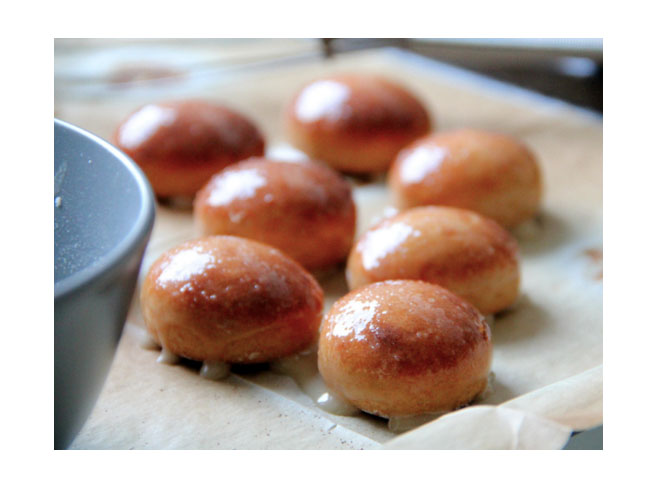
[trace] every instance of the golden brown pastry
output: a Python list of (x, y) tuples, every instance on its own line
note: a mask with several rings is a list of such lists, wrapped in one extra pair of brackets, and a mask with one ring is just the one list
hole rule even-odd
[(199, 188), (203, 186), (214, 173), (235, 162), (253, 156), (264, 155), (264, 139), (253, 123), (242, 115), (227, 108), (199, 100), (189, 100), (150, 104), (143, 106), (126, 118), (118, 127), (114, 137), (116, 146), (132, 158), (144, 170), (158, 198), (179, 197), (191, 198)]
[(518, 296), (519, 278), (518, 247), (515, 239), (504, 229), (495, 222), (471, 211), (454, 208), (427, 206), (405, 211), (379, 223), (363, 235), (355, 245), (348, 259), (346, 274), (348, 284), (351, 289), (373, 282), (394, 279), (416, 279), (438, 284), (461, 296), (474, 305), (484, 314), (493, 313), (512, 305)]
[(321, 78), (311, 82), (301, 89), (292, 100), (287, 110), (286, 123), (288, 137), (294, 145), (314, 159), (322, 160), (340, 171), (352, 173), (370, 173), (386, 171), (400, 149), (431, 130), (431, 120), (424, 106), (408, 91), (396, 83), (374, 75), (362, 74), (348, 74)]
[(262, 158), (253, 158), (229, 167), (213, 176), (209, 183), (198, 192), (194, 204), (194, 216), (204, 234), (231, 234), (253, 239), (275, 246), (309, 269), (321, 269), (345, 260), (351, 248), (355, 232), (356, 211), (352, 197), (350, 184), (337, 173), (325, 165), (313, 162), (294, 163), (270, 160)]
[(534, 155), (518, 141), (505, 135), (475, 130), (459, 130), (431, 135), (418, 140), (401, 151), (390, 169), (388, 183), (398, 206), (404, 208), (427, 205), (442, 205), (471, 209), (491, 218), (506, 227), (512, 227), (534, 216), (538, 209), (541, 197), (541, 174)]
[(197, 361), (220, 361), (230, 363), (259, 363), (289, 355), (309, 347), (316, 340), (323, 304), (323, 292), (314, 278), (297, 263), (275, 248), (246, 239), (230, 236), (211, 236), (190, 241), (168, 251), (155, 262), (146, 276), (141, 293), (141, 305), (146, 326), (154, 341), (171, 353)]
[(321, 375), (330, 389), (362, 410), (383, 417), (398, 417), (451, 410), (468, 403), (484, 390), (487, 385), (492, 353), (489, 327), (482, 315), (470, 304), (442, 287), (424, 282), (411, 280), (393, 280), (371, 284), (351, 292), (336, 302), (324, 318), (319, 342), (318, 364)]

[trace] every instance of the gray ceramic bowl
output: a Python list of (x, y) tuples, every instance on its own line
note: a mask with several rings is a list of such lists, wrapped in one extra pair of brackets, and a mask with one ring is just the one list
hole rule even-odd
[(155, 202), (149, 183), (135, 163), (107, 142), (85, 131), (55, 119), (54, 216), (55, 290), (54, 294), (55, 322), (55, 449), (64, 448), (69, 445), (87, 418), (103, 385), (119, 339), (136, 283), (143, 253), (153, 225)]

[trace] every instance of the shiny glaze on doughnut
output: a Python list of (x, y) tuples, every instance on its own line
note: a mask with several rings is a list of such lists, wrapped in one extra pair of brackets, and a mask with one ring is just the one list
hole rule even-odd
[(314, 278), (297, 263), (276, 249), (254, 241), (231, 236), (213, 236), (197, 239), (180, 245), (162, 255), (152, 266), (143, 284), (141, 299), (144, 320), (153, 339), (169, 352), (194, 360), (245, 363), (258, 363), (285, 356), (307, 348), (316, 338), (323, 305), (323, 292)]
[(349, 256), (346, 275), (348, 284), (351, 289), (373, 282), (394, 279), (418, 279), (442, 285), (472, 303), (484, 314), (496, 312), (511, 305), (518, 295), (519, 279), (518, 246), (514, 238), (495, 222), (471, 211), (454, 208), (428, 206), (408, 210), (381, 222), (361, 236)]
[(388, 183), (398, 206), (402, 208), (427, 205), (438, 205), (451, 206), (474, 210), (495, 220), (506, 227), (512, 227), (530, 218), (537, 212), (541, 197), (541, 180), (539, 168), (534, 156), (523, 144), (508, 136), (476, 130), (460, 130), (451, 132), (439, 133), (422, 138), (400, 151), (389, 173)]
[(488, 324), (477, 310), (461, 298), (441, 287), (421, 281), (407, 280), (394, 280), (371, 284), (351, 292), (336, 302), (324, 318), (319, 341), (319, 369), (326, 383), (331, 389), (363, 410), (386, 417), (411, 415), (451, 410), (470, 401), (486, 387), (490, 365), (492, 349)]
[(240, 114), (225, 107), (198, 100), (190, 100), (150, 104), (143, 106), (126, 118), (118, 127), (114, 137), (116, 146), (132, 158), (144, 170), (156, 194), (161, 197), (192, 196), (216, 172), (228, 165), (251, 156), (263, 155), (264, 149), (263, 137), (253, 123)]
[(385, 172), (400, 148), (432, 130), (432, 123), (424, 106), (409, 92), (398, 84), (378, 76), (366, 74), (347, 74), (323, 78), (313, 81), (302, 88), (292, 100), (287, 110), (286, 125), (288, 135), (293, 144), (313, 158), (322, 160), (338, 170), (353, 173)]
[(313, 162), (294, 163), (270, 160), (262, 158), (253, 158), (229, 167), (216, 175), (197, 194), (194, 205), (194, 216), (204, 234), (232, 234), (257, 240), (279, 248), (309, 269), (321, 269), (345, 260), (351, 248), (355, 232), (356, 212), (349, 183), (337, 173), (325, 165)]

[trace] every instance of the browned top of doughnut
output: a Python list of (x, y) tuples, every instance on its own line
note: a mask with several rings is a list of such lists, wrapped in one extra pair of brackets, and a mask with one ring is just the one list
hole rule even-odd
[(116, 145), (130, 155), (138, 163), (151, 163), (179, 165), (198, 165), (224, 159), (234, 161), (263, 153), (264, 145), (263, 137), (254, 124), (244, 116), (228, 108), (199, 100), (173, 101), (145, 105), (130, 115), (118, 126), (115, 136)]
[(394, 280), (375, 283), (356, 289), (336, 302), (324, 319), (320, 339), (326, 340), (326, 345), (334, 348), (342, 364), (348, 369), (356, 367), (362, 371), (390, 375), (412, 375), (454, 367), (478, 347), (490, 342), (490, 330), (485, 320), (475, 308), (464, 300), (440, 286), (420, 281), (408, 280)]
[(246, 328), (255, 329), (292, 312), (309, 309), (316, 313), (321, 310), (323, 293), (316, 280), (296, 262), (270, 246), (242, 238), (230, 236), (208, 236), (185, 243), (167, 252), (154, 263), (146, 278), (143, 291), (148, 297), (156, 295), (169, 302), (170, 307), (192, 316), (193, 325), (205, 324), (229, 332), (244, 333)]
[(507, 135), (471, 129), (464, 129), (455, 131), (435, 133), (419, 139), (400, 151), (391, 168), (389, 175), (390, 186), (397, 188), (399, 186), (408, 187), (406, 197), (420, 204), (432, 204), (439, 203), (453, 206), (470, 207), (473, 200), (500, 191), (522, 187), (534, 192), (540, 185), (540, 173), (535, 157), (522, 143)]
[(379, 137), (383, 134), (388, 134), (402, 132), (423, 134), (429, 131), (431, 123), (425, 107), (406, 89), (394, 82), (375, 75), (361, 74), (344, 74), (316, 79), (302, 88), (291, 101), (288, 112), (288, 118), (291, 123), (324, 132), (333, 132), (348, 136), (368, 136)]
[(323, 164), (312, 162), (292, 163), (255, 157), (231, 166), (214, 175), (207, 185), (197, 195), (195, 204), (202, 214), (203, 218), (222, 213), (234, 213), (239, 216), (245, 215), (255, 219), (255, 211), (263, 210), (265, 219), (272, 214), (277, 214), (277, 223), (294, 218), (303, 221), (310, 221), (332, 217), (338, 217), (343, 213), (355, 214), (350, 184), (336, 172)]
[(364, 234), (356, 244), (350, 255), (348, 272), (362, 272), (374, 281), (390, 278), (407, 278), (427, 280), (448, 276), (457, 279), (468, 277), (488, 268), (496, 268), (500, 265), (508, 266), (518, 258), (518, 244), (509, 233), (495, 222), (472, 211), (455, 208), (435, 206), (425, 206), (408, 210), (379, 223)]

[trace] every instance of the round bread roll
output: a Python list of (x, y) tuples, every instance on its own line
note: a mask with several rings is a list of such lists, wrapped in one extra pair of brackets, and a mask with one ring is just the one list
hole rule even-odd
[(468, 403), (484, 390), (488, 382), (492, 353), (490, 330), (483, 316), (470, 304), (442, 287), (421, 281), (407, 280), (393, 280), (371, 284), (351, 292), (336, 302), (324, 318), (319, 340), (318, 364), (321, 375), (330, 389), (362, 410), (372, 414), (390, 418), (452, 410)]
[(428, 206), (408, 210), (382, 221), (364, 234), (355, 245), (349, 256), (346, 273), (347, 283), (351, 289), (373, 282), (394, 279), (409, 279), (422, 280), (443, 286), (472, 303), (484, 314), (494, 313), (513, 304), (517, 298), (519, 287), (519, 267), (517, 242), (509, 233), (495, 222), (471, 211), (454, 208)]
[(373, 173), (386, 171), (400, 149), (431, 130), (431, 122), (425, 107), (407, 90), (395, 83), (374, 75), (349, 74), (328, 77), (315, 80), (303, 87), (292, 100), (287, 111), (286, 126), (288, 136), (293, 144), (314, 159), (323, 160), (336, 169), (350, 173)]
[(388, 183), (398, 207), (403, 208), (427, 205), (441, 205), (471, 209), (491, 218), (506, 227), (512, 227), (534, 216), (538, 210), (541, 197), (541, 174), (534, 155), (522, 144), (509, 136), (474, 130), (459, 130), (454, 132), (438, 133), (418, 140), (401, 151), (392, 165), (388, 177)]
[(198, 192), (194, 204), (194, 216), (203, 234), (230, 234), (258, 240), (278, 248), (309, 269), (321, 269), (346, 260), (352, 245), (355, 232), (356, 213), (349, 183), (329, 167), (314, 162), (294, 163), (277, 161), (260, 158), (254, 158), (233, 165), (214, 175), (207, 185)]
[(310, 346), (316, 340), (323, 306), (323, 292), (316, 280), (297, 263), (276, 249), (247, 239), (230, 236), (211, 236), (190, 241), (168, 251), (155, 262), (146, 276), (141, 293), (141, 305), (146, 326), (153, 340), (171, 353), (197, 361), (220, 361), (228, 363), (260, 363), (293, 354)]
[(158, 197), (165, 198), (177, 197), (190, 198), (205, 184), (214, 173), (235, 162), (253, 156), (264, 155), (264, 139), (253, 123), (240, 114), (226, 108), (203, 101), (189, 100), (144, 105), (120, 124), (114, 137), (116, 146), (132, 158), (144, 171)]

